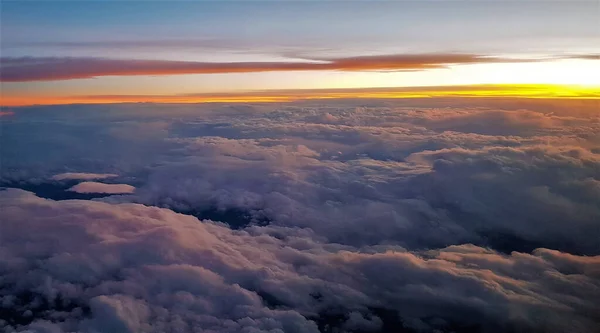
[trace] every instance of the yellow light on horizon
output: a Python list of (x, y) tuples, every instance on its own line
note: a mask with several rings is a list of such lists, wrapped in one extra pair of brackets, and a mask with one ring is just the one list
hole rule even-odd
[(380, 99), (437, 98), (449, 97), (458, 98), (516, 98), (539, 99), (585, 99), (600, 100), (600, 86), (533, 84), (512, 85), (508, 84), (495, 84), (493, 85), (469, 85), (426, 87), (375, 88), (325, 89), (274, 90), (188, 95), (101, 95), (79, 96), (4, 96), (0, 101), (0, 106), (11, 107), (33, 105), (128, 103), (146, 102), (151, 103), (201, 103), (212, 102), (235, 103), (251, 103), (286, 102), (298, 100), (321, 99), (367, 98)]
[[(565, 59), (534, 62), (508, 63), (491, 63), (468, 65), (458, 65), (422, 71), (385, 73), (377, 72), (344, 72), (326, 71), (304, 72), (281, 72), (213, 75), (209, 79), (219, 79), (222, 85), (232, 80), (241, 85), (207, 91), (207, 77), (200, 75), (186, 75), (159, 77), (141, 76), (105, 77), (94, 79), (4, 84), (0, 98), (0, 106), (15, 106), (41, 104), (103, 103), (126, 102), (191, 103), (218, 101), (227, 102), (277, 102), (301, 99), (332, 98), (404, 98), (449, 97), (516, 97), (539, 98), (575, 98), (600, 99), (600, 60)], [(378, 91), (368, 90), (373, 88), (382, 88)]]
[(525, 63), (510, 63), (482, 64), (467, 66), (455, 66), (456, 75), (464, 76), (474, 84), (543, 84), (566, 85), (591, 86), (600, 86), (600, 61), (596, 60), (568, 59), (570, 60), (561, 60)]

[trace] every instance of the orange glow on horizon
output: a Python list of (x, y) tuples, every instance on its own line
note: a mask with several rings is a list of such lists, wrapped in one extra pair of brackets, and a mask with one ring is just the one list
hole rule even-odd
[(451, 97), (464, 98), (491, 98), (495, 97), (510, 98), (563, 99), (600, 99), (600, 86), (550, 85), (466, 85), (464, 86), (429, 87), (389, 88), (323, 89), (289, 90), (283, 90), (186, 95), (102, 95), (80, 96), (1, 96), (0, 101), (0, 106), (9, 107), (40, 105), (85, 104), (136, 103), (209, 103), (213, 102), (230, 103), (250, 103), (287, 102), (302, 100), (329, 99), (391, 99)]

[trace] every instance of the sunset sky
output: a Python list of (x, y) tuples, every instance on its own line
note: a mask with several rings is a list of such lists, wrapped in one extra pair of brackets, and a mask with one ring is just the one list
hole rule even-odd
[[(360, 97), (405, 97), (454, 94), (458, 89), (466, 96), (531, 96), (534, 89), (536, 97), (597, 97), (600, 85), (600, 27), (598, 20), (600, 5), (598, 1), (417, 1), (266, 1), (183, 1), (179, 2), (95, 1), (1, 1), (1, 106), (41, 104), (171, 101), (181, 102), (250, 100), (261, 101), (332, 97), (335, 92)], [(385, 88), (376, 96), (360, 88)], [(413, 87), (439, 87), (432, 90)]]

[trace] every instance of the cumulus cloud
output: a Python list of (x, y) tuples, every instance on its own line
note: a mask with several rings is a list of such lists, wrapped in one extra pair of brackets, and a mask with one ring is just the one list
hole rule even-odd
[(50, 179), (59, 181), (66, 180), (90, 180), (103, 179), (116, 177), (119, 175), (113, 174), (107, 174), (87, 173), (63, 173), (55, 175)]
[[(333, 107), (291, 108), (268, 113), (214, 126), (204, 121), (174, 127), (184, 137), (171, 140), (185, 146), (186, 158), (157, 167), (139, 191), (140, 202), (179, 208), (213, 205), (257, 210), (268, 214), (275, 224), (308, 227), (332, 241), (355, 245), (391, 242), (410, 247), (444, 246), (466, 241), (498, 247), (504, 251), (531, 250), (537, 246), (550, 246), (581, 253), (598, 253), (595, 222), (600, 214), (596, 197), (576, 195), (580, 191), (593, 192), (589, 179), (598, 179), (598, 156), (590, 148), (597, 146), (598, 123), (594, 119), (558, 116), (530, 111), (468, 110), (447, 108), (442, 110), (421, 109), (367, 108), (339, 109)], [(565, 231), (565, 219), (579, 226)], [(364, 230), (366, 222), (373, 228)], [(501, 237), (506, 244), (498, 244)]]
[(135, 191), (135, 187), (127, 184), (108, 184), (96, 182), (82, 182), (68, 189), (68, 191), (71, 191), (79, 193), (95, 193), (118, 194), (132, 193)]
[(121, 331), (125, 332), (216, 331), (255, 331), (318, 332), (318, 323), (328, 312), (338, 314), (347, 329), (362, 327), (378, 329), (384, 324), (375, 309), (388, 309), (406, 329), (443, 331), (453, 327), (476, 327), (489, 332), (520, 331), (531, 328), (549, 332), (592, 331), (598, 322), (595, 300), (600, 296), (600, 257), (575, 256), (546, 249), (508, 255), (471, 245), (461, 245), (421, 252), (411, 252), (401, 249), (365, 248), (361, 250), (313, 241), (306, 233), (285, 229), (286, 238), (274, 237), (277, 228), (256, 228), (246, 231), (233, 231), (222, 225), (175, 213), (169, 210), (133, 204), (111, 204), (87, 201), (56, 201), (41, 199), (21, 190), (0, 191), (0, 205), (3, 211), (0, 265), (4, 283), (0, 291), (3, 308), (15, 312), (3, 322), (18, 330), (46, 325), (58, 331)]
[[(4, 325), (13, 330), (53, 331), (195, 331), (372, 332), (385, 331), (428, 332), (595, 332), (600, 320), (595, 300), (600, 298), (600, 230), (600, 119), (589, 104), (504, 101), (487, 105), (481, 99), (432, 101), (307, 101), (283, 104), (248, 104), (69, 106), (57, 108), (34, 108), (11, 117), (2, 130), (15, 144), (0, 146), (4, 165), (0, 170), (0, 179), (13, 180), (11, 187), (30, 181), (43, 182), (57, 174), (77, 170), (116, 175), (136, 188), (134, 192), (86, 201), (52, 201), (15, 189), (0, 191), (0, 270)], [(232, 222), (240, 213), (251, 222), (240, 227)], [(28, 135), (35, 129), (49, 134), (42, 139)], [(197, 220), (208, 210), (215, 221)], [(43, 155), (50, 145), (59, 154)], [(44, 156), (43, 165), (32, 162)]]

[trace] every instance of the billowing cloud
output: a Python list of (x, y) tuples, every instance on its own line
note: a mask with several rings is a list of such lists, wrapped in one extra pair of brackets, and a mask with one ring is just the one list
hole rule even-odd
[(25, 57), (20, 58), (4, 57), (0, 59), (3, 66), (0, 81), (7, 82), (44, 81), (76, 79), (104, 76), (202, 74), (227, 73), (267, 72), (278, 71), (313, 71), (324, 70), (347, 71), (409, 71), (442, 68), (455, 64), (468, 64), (531, 61), (508, 58), (491, 57), (472, 54), (402, 54), (394, 55), (359, 56), (342, 58), (322, 59), (309, 61), (265, 62), (195, 62), (189, 61), (92, 58)]
[(79, 193), (95, 193), (118, 194), (132, 193), (135, 191), (135, 187), (127, 184), (108, 184), (88, 181), (77, 184), (67, 190)]
[(30, 193), (17, 190), (0, 191), (0, 206), (5, 215), (2, 221), (0, 268), (4, 282), (0, 290), (5, 324), (18, 330), (28, 327), (40, 332), (42, 327), (52, 327), (56, 332), (69, 331), (95, 332), (99, 331), (148, 332), (181, 331), (254, 331), (317, 332), (331, 316), (339, 316), (335, 325), (344, 330), (376, 330), (391, 322), (398, 329), (425, 331), (469, 328), (492, 332), (536, 329), (547, 332), (592, 331), (597, 323), (595, 300), (600, 297), (599, 278), (600, 257), (581, 257), (541, 248), (530, 254), (516, 252), (506, 255), (471, 245), (453, 246), (437, 250), (411, 252), (398, 248), (364, 248), (360, 250), (311, 240), (310, 233), (270, 227), (239, 231), (164, 209), (132, 204), (115, 205), (88, 201), (55, 201), (40, 199)]
[(591, 106), (580, 101), (534, 102), (453, 99), (400, 101), (380, 100), (307, 101), (281, 104), (242, 104), (70, 106), (29, 108), (4, 123), (3, 132), (12, 144), (0, 146), (3, 162), (0, 178), (14, 188), (33, 181), (41, 185), (55, 174), (77, 171), (119, 175), (119, 181), (135, 185), (135, 192), (84, 201), (55, 196), (56, 202), (17, 189), (0, 190), (0, 259), (2, 322), (9, 330), (42, 332), (155, 331), (386, 332), (596, 332), (600, 323), (597, 301), (600, 296), (600, 229), (600, 119)]

